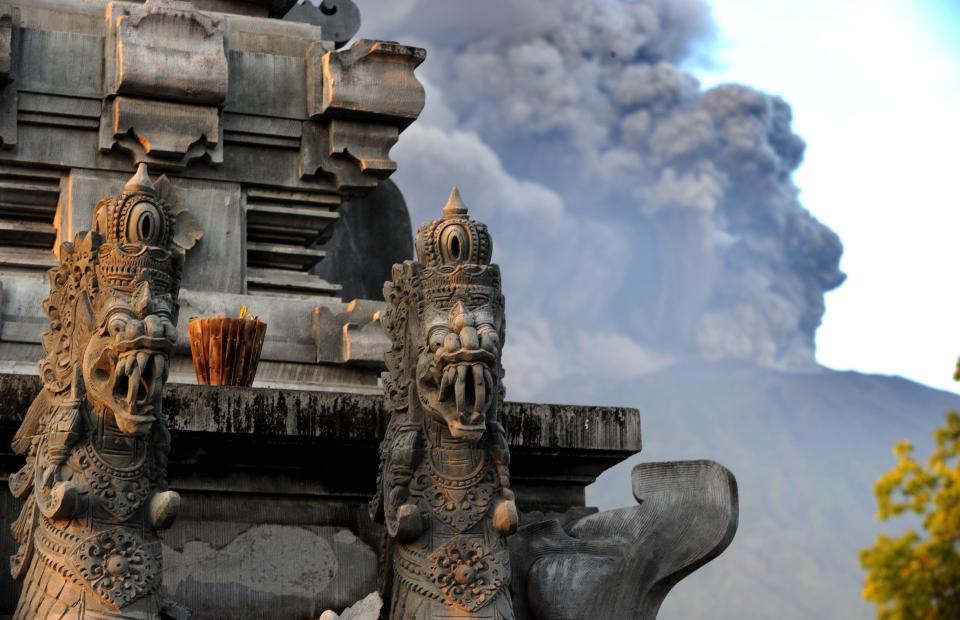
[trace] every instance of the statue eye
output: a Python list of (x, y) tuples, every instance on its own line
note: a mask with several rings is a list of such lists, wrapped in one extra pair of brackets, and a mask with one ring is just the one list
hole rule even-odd
[(108, 322), (108, 331), (111, 336), (116, 336), (123, 333), (129, 320), (127, 315), (118, 313), (111, 317)]
[(145, 245), (158, 245), (164, 235), (164, 220), (157, 206), (147, 202), (139, 202), (133, 206), (128, 219), (126, 234), (128, 242), (135, 243), (141, 243)]
[(466, 230), (462, 226), (454, 225), (446, 228), (440, 235), (440, 242), (441, 256), (444, 262), (449, 263), (461, 263), (468, 259), (470, 252), (470, 239)]

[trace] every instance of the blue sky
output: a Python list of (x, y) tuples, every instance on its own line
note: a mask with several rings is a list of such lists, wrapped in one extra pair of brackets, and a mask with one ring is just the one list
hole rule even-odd
[(827, 1), (718, 0), (712, 3), (720, 32), (707, 67), (689, 67), (706, 86), (737, 81), (784, 97), (794, 109), (794, 130), (808, 142), (805, 161), (795, 176), (805, 207), (839, 234), (846, 246), (841, 266), (849, 278), (840, 288), (826, 295), (827, 311), (817, 337), (818, 361), (833, 368), (899, 375), (943, 389), (959, 391), (952, 380), (952, 367), (960, 352), (960, 193), (957, 186), (960, 160), (960, 1), (944, 0)]

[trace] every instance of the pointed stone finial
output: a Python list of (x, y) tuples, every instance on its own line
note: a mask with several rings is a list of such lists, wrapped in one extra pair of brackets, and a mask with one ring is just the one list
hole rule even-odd
[(136, 173), (125, 185), (124, 191), (130, 193), (140, 192), (154, 194), (156, 193), (156, 189), (149, 176), (146, 163), (140, 163)]
[(444, 219), (464, 219), (468, 217), (468, 210), (462, 200), (457, 186), (453, 186), (446, 204), (443, 208)]

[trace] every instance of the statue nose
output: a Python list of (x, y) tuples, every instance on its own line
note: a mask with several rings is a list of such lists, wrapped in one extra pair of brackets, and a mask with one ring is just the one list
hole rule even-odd
[(459, 336), (462, 347), (466, 349), (479, 349), (479, 339), (477, 331), (475, 327), (467, 325), (464, 325), (459, 332)]
[(153, 315), (148, 315), (143, 321), (146, 328), (147, 336), (154, 338), (162, 338), (164, 335), (164, 321), (159, 316)]

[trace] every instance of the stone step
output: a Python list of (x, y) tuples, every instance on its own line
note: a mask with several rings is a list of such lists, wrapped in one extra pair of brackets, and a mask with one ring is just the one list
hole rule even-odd
[(321, 250), (315, 250), (293, 245), (264, 243), (247, 243), (247, 259), (249, 267), (262, 267), (302, 272), (306, 272), (324, 258), (326, 253)]
[(248, 268), (247, 273), (248, 293), (310, 296), (338, 296), (342, 286), (328, 282), (322, 278), (307, 273), (269, 268)]

